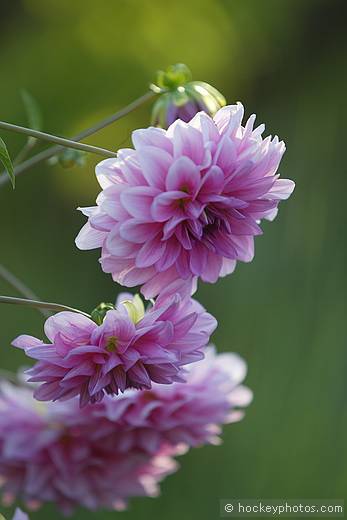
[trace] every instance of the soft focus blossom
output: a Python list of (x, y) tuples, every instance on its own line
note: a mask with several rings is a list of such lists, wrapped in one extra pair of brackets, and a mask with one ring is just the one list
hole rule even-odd
[(119, 425), (120, 432), (116, 443), (120, 451), (139, 448), (153, 454), (160, 450), (172, 455), (189, 448), (205, 444), (218, 444), (221, 425), (241, 420), (244, 414), (241, 408), (247, 406), (253, 397), (251, 391), (241, 384), (246, 374), (246, 364), (237, 354), (229, 353), (217, 355), (211, 346), (207, 351), (205, 359), (189, 366), (189, 372), (186, 383), (178, 383), (168, 386), (154, 384), (152, 389), (141, 392), (129, 390), (119, 397), (108, 397), (98, 405), (90, 407), (99, 421), (110, 421)]
[(140, 389), (151, 388), (152, 382), (168, 384), (178, 381), (184, 381), (184, 371), (183, 366), (203, 358), (203, 350), (216, 326), (216, 321), (197, 301), (178, 293), (168, 296), (162, 295), (146, 313), (141, 298), (128, 295), (121, 295), (116, 309), (107, 311), (103, 323), (99, 325), (84, 315), (72, 312), (61, 312), (47, 319), (44, 329), (49, 342), (45, 343), (34, 337), (25, 335), (20, 336), (13, 342), (14, 346), (24, 349), (28, 356), (39, 361), (29, 371), (30, 381), (43, 383), (35, 391), (35, 397), (39, 400), (67, 400), (79, 394), (81, 407), (90, 402), (99, 402), (106, 394), (117, 394), (129, 387)]
[[(134, 496), (156, 496), (158, 492), (158, 483), (162, 478), (176, 469), (176, 463), (169, 457), (157, 453), (154, 457), (138, 449), (122, 453), (117, 450), (117, 433), (114, 427), (108, 432), (102, 432), (96, 423), (92, 429), (82, 427), (85, 419), (78, 406), (78, 400), (74, 399), (66, 403), (38, 403), (33, 398), (31, 388), (21, 388), (2, 382), (0, 389), (0, 484), (3, 504), (9, 506), (16, 500), (23, 500), (28, 508), (35, 509), (45, 502), (55, 502), (64, 513), (71, 513), (75, 507), (81, 506), (94, 510), (101, 508), (120, 509), (126, 507), (127, 499)], [(104, 438), (104, 442), (94, 434), (97, 430)]]
[(79, 506), (95, 510), (100, 508), (119, 509), (126, 507), (128, 499), (134, 496), (157, 496), (159, 481), (178, 467), (171, 456), (182, 454), (189, 448), (208, 443), (218, 444), (221, 425), (241, 419), (243, 412), (239, 409), (248, 405), (252, 396), (250, 390), (240, 384), (245, 377), (246, 367), (242, 359), (235, 354), (223, 354), (216, 356), (213, 348), (208, 348), (205, 359), (190, 366), (186, 383), (175, 383), (169, 386), (154, 384), (151, 390), (137, 391), (129, 389), (123, 394), (118, 396), (107, 395), (101, 402), (80, 409), (77, 397), (65, 402), (51, 403), (41, 403), (34, 400), (31, 386), (16, 386), (2, 381), (0, 387), (0, 486), (3, 503), (8, 506), (15, 500), (21, 500), (31, 509), (37, 509), (44, 502), (55, 502), (66, 514)]
[(276, 172), (285, 149), (285, 144), (276, 137), (263, 139), (264, 124), (254, 129), (255, 115), (252, 115), (242, 127), (244, 108), (239, 103), (219, 110), (213, 119), (201, 112), (188, 123), (177, 120), (167, 131), (154, 127), (135, 131), (132, 137), (135, 149), (124, 149), (119, 151), (117, 159), (106, 159), (97, 166), (96, 171), (102, 190), (97, 199), (97, 206), (82, 209), (88, 220), (75, 241), (80, 249), (101, 248), (101, 264), (104, 271), (112, 274), (114, 280), (125, 286), (143, 285), (142, 291), (146, 298), (153, 297), (177, 279), (191, 281), (198, 277), (213, 284), (220, 277), (233, 272), (237, 261), (250, 262), (254, 255), (254, 236), (261, 234), (260, 221), (264, 219), (271, 220), (276, 216), (278, 203), (290, 196), (295, 184), (288, 179), (280, 179)]

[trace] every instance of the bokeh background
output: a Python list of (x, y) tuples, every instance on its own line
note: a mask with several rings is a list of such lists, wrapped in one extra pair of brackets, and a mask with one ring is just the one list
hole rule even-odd
[[(292, 498), (344, 498), (347, 484), (346, 428), (347, 424), (346, 273), (345, 213), (346, 189), (346, 30), (347, 3), (341, 0), (198, 0), (166, 2), (155, 0), (0, 0), (0, 92), (1, 120), (26, 124), (19, 91), (24, 86), (40, 101), (46, 131), (69, 136), (108, 115), (144, 93), (156, 70), (177, 62), (188, 63), (195, 79), (206, 80), (220, 89), (231, 103), (241, 99), (248, 115), (255, 112), (259, 122), (266, 121), (268, 133), (278, 134), (288, 143), (280, 174), (297, 182), (296, 194), (282, 205), (276, 222), (264, 224), (264, 235), (256, 239), (256, 258), (252, 264), (238, 266), (236, 273), (213, 286), (200, 286), (198, 297), (218, 319), (220, 325), (213, 339), (220, 351), (236, 351), (246, 358), (250, 368), (247, 382), (256, 396), (243, 422), (224, 428), (224, 446), (200, 448), (181, 458), (181, 470), (163, 483), (161, 498), (134, 500), (126, 513), (98, 512), (98, 519), (114, 518), (189, 519), (211, 520), (219, 517), (219, 498), (237, 497)], [(74, 208), (93, 204), (98, 190), (93, 171), (97, 156), (91, 156), (84, 168), (67, 170), (42, 164), (19, 177), (14, 193), (8, 185), (0, 189), (1, 240), (0, 249), (2, 262), (43, 298), (90, 310), (99, 302), (114, 299), (119, 288), (97, 267), (98, 252), (79, 252), (74, 246), (74, 238), (85, 219)], [(0, 310), (0, 368), (14, 370), (26, 361), (22, 353), (9, 347), (10, 340), (22, 331), (41, 336), (43, 318), (34, 310), (4, 306)], [(92, 144), (117, 149), (128, 145), (131, 130), (149, 125), (149, 105), (87, 140)], [(24, 141), (22, 137), (1, 132), (14, 156)], [(53, 506), (33, 515), (32, 519), (61, 518)], [(14, 290), (0, 280), (0, 293), (16, 295)], [(88, 519), (95, 515), (80, 510), (73, 518)]]

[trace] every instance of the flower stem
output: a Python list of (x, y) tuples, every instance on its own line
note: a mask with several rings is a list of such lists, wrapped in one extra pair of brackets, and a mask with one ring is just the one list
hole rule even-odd
[(32, 307), (40, 309), (47, 309), (55, 311), (70, 311), (78, 313), (90, 318), (90, 315), (84, 312), (74, 308), (67, 306), (59, 304), (39, 301), (28, 299), (4, 296), (0, 296), (0, 303), (22, 305)]
[[(81, 140), (95, 133), (120, 119), (130, 113), (156, 96), (156, 93), (149, 91), (122, 109), (102, 120), (98, 123), (88, 128), (71, 138), (71, 141), (79, 142)], [(19, 175), (28, 169), (45, 160), (46, 160), (55, 155), (63, 149), (63, 146), (57, 145), (49, 148), (35, 155), (17, 166), (14, 171), (16, 176)], [(4, 171), (0, 178), (0, 186), (9, 182), (9, 177)]]
[[(24, 297), (33, 300), (39, 300), (36, 294), (12, 273), (2, 265), (0, 263), (0, 277), (4, 280), (15, 289)], [(41, 314), (45, 317), (50, 316), (50, 312), (44, 309), (40, 309)]]
[(13, 163), (14, 166), (19, 164), (22, 163), (27, 156), (35, 146), (37, 142), (38, 141), (34, 138), (29, 137), (27, 141), (16, 157), (14, 158)]
[(116, 157), (116, 153), (105, 149), (73, 141), (53, 135), (42, 132), (6, 122), (0, 121), (0, 128), (6, 130), (24, 134), (30, 136), (34, 137), (38, 139), (44, 140), (58, 144), (62, 146), (76, 149), (87, 152), (93, 153), (107, 157)]

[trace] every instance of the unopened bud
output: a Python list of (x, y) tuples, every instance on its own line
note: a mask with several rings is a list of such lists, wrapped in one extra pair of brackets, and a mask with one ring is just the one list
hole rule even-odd
[(81, 167), (85, 165), (86, 160), (86, 156), (85, 152), (73, 149), (65, 148), (58, 156), (58, 162), (62, 167), (67, 169), (72, 167), (77, 166)]
[(186, 122), (190, 121), (198, 111), (203, 111), (212, 116), (222, 107), (226, 104), (225, 98), (217, 89), (205, 82), (199, 81), (191, 81), (192, 78), (191, 73), (187, 66), (183, 64), (177, 64), (169, 67), (165, 72), (160, 70), (157, 74), (156, 83), (151, 86), (152, 90), (160, 94), (153, 107), (152, 114), (152, 124), (164, 128), (168, 128), (176, 119), (180, 119)]
[(113, 304), (111, 303), (107, 303), (103, 302), (98, 305), (91, 313), (91, 319), (100, 326), (103, 322), (107, 312), (110, 310), (114, 310), (115, 308)]

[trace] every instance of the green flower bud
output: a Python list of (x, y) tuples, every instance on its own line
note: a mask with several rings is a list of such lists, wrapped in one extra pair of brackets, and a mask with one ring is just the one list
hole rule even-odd
[(58, 156), (58, 162), (62, 167), (67, 169), (72, 167), (77, 166), (81, 167), (85, 165), (86, 160), (86, 156), (85, 152), (73, 149), (65, 148)]
[(135, 324), (137, 323), (144, 317), (145, 313), (145, 308), (143, 302), (141, 298), (137, 293), (133, 298), (132, 300), (125, 300), (120, 302), (126, 309), (129, 317), (133, 322)]
[(157, 74), (156, 83), (151, 85), (153, 91), (160, 94), (153, 107), (152, 113), (151, 124), (167, 129), (177, 118), (187, 122), (191, 120), (197, 112), (203, 111), (212, 116), (222, 107), (227, 103), (224, 97), (217, 89), (207, 83), (199, 81), (191, 81), (192, 77), (191, 73), (187, 66), (183, 64), (171, 65), (166, 71), (159, 71)]
[(156, 86), (160, 89), (167, 90), (165, 89), (174, 90), (181, 86), (185, 84), (192, 79), (192, 75), (190, 69), (184, 64), (179, 63), (174, 65), (169, 66), (166, 71), (157, 71)]
[(107, 312), (110, 310), (114, 310), (116, 308), (115, 307), (112, 303), (108, 303), (102, 302), (91, 312), (91, 319), (100, 326), (103, 322)]

